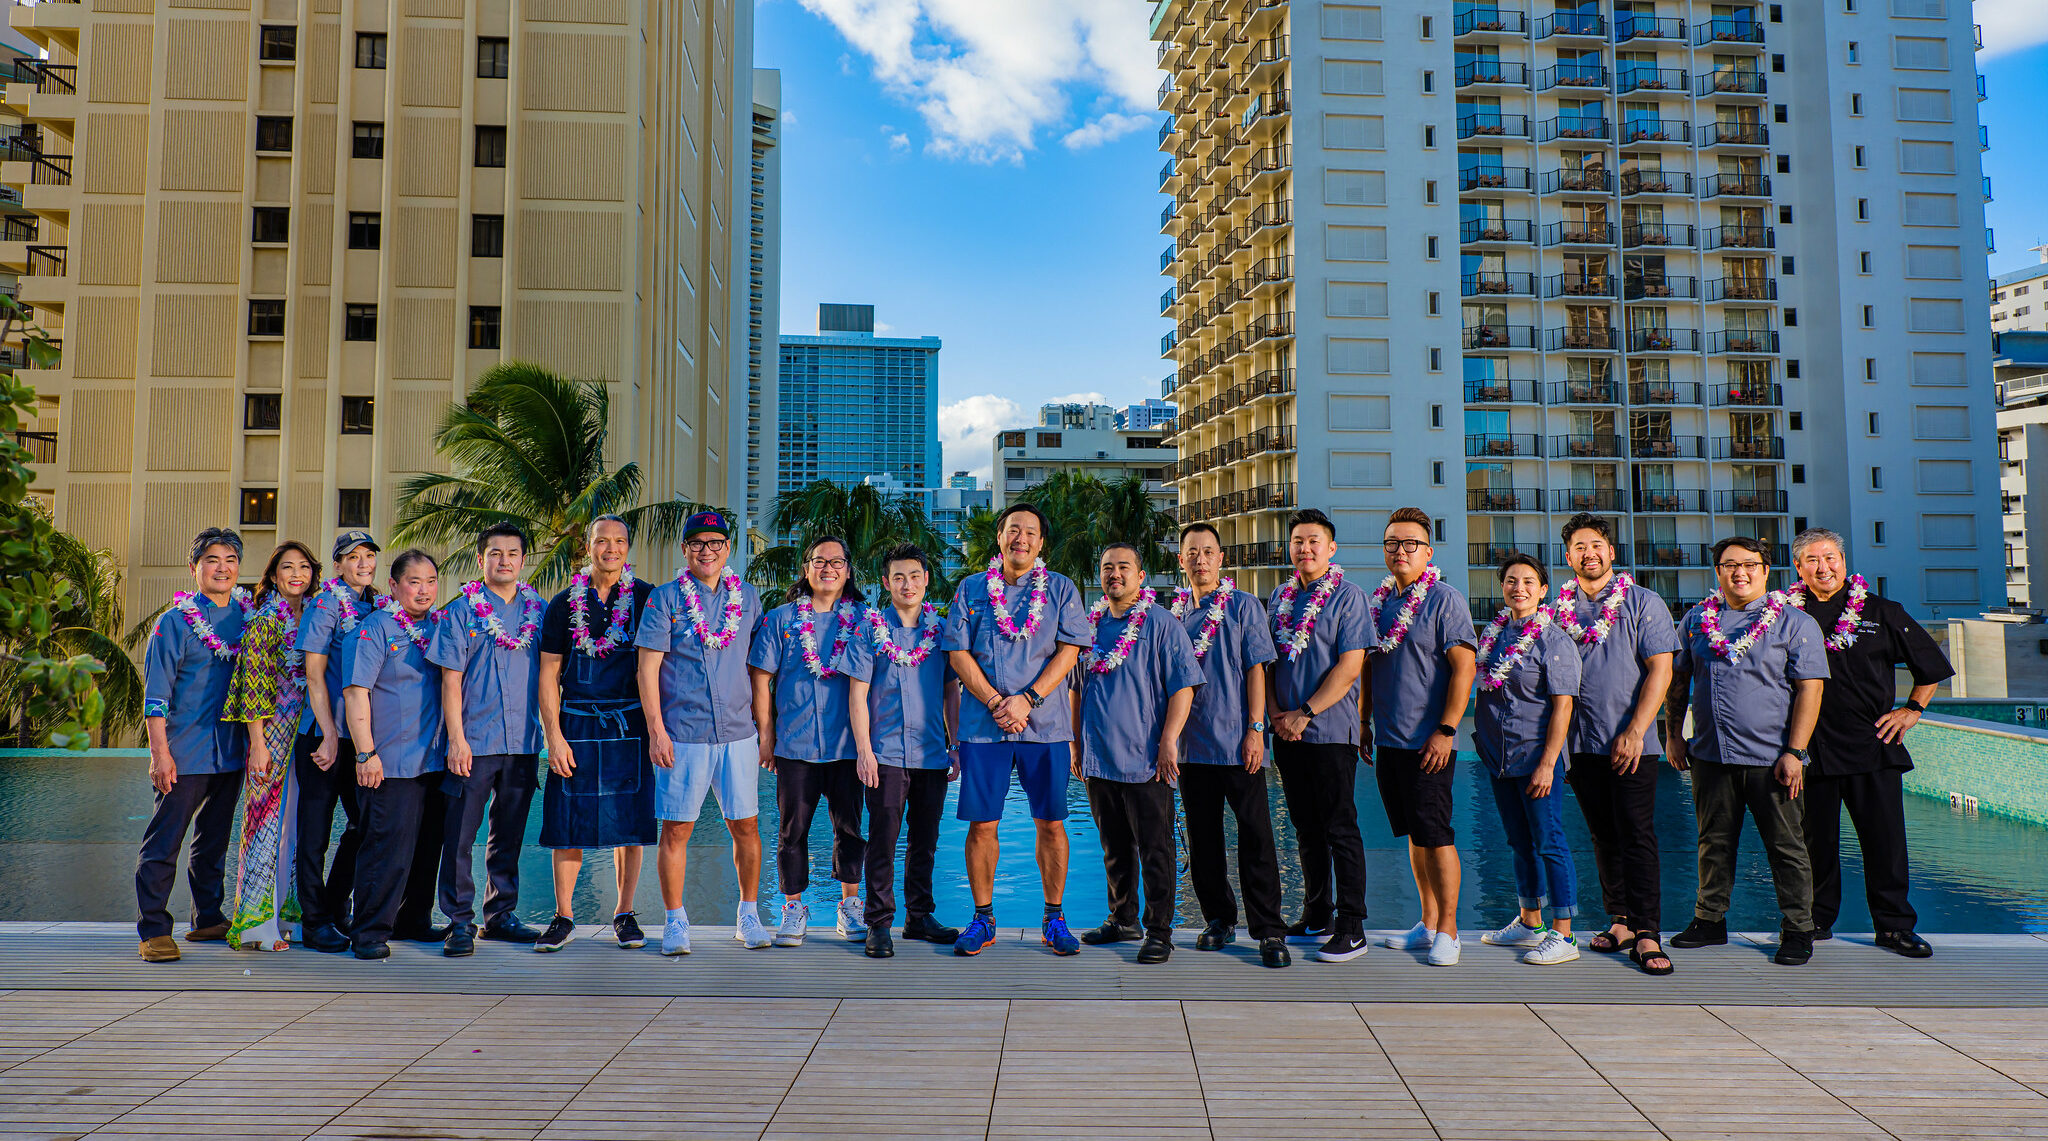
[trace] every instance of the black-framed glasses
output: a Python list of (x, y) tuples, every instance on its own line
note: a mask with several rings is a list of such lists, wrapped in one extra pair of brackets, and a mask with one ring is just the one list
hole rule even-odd
[(1755, 572), (1765, 569), (1767, 564), (1761, 561), (1731, 562), (1724, 561), (1716, 564), (1716, 570), (1732, 573), (1740, 571)]
[(703, 552), (723, 550), (729, 546), (729, 541), (723, 538), (715, 539), (694, 539), (685, 541), (685, 548), (693, 552)]
[(849, 564), (846, 558), (812, 558), (807, 564), (812, 568), (818, 570), (844, 570)]
[(1390, 539), (1383, 541), (1383, 550), (1389, 554), (1399, 553), (1406, 554), (1411, 554), (1430, 545), (1428, 541), (1411, 539), (1397, 540)]

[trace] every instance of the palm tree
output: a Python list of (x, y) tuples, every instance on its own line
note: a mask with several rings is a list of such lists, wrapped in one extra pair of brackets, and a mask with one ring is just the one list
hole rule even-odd
[(1046, 480), (1024, 491), (1019, 497), (1047, 514), (1050, 531), (1042, 556), (1050, 569), (1066, 575), (1085, 588), (1095, 580), (1100, 549), (1110, 542), (1129, 542), (1139, 549), (1141, 565), (1148, 574), (1170, 573), (1176, 565), (1170, 546), (1177, 530), (1173, 516), (1155, 506), (1141, 478), (1128, 475), (1112, 484), (1092, 475), (1058, 471)]
[(1149, 574), (1169, 574), (1178, 566), (1170, 547), (1177, 542), (1177, 522), (1174, 516), (1156, 506), (1142, 478), (1135, 475), (1126, 476), (1104, 486), (1095, 514), (1095, 532), (1100, 542), (1123, 541), (1133, 543), (1140, 551), (1142, 568)]
[(416, 475), (401, 486), (394, 542), (440, 547), (450, 570), (459, 574), (474, 569), (473, 536), (494, 523), (509, 521), (524, 527), (533, 542), (529, 579), (543, 591), (564, 583), (586, 559), (585, 539), (591, 519), (607, 514), (621, 515), (631, 527), (637, 544), (665, 547), (678, 541), (688, 516), (706, 506), (678, 499), (640, 504), (644, 476), (637, 462), (610, 468), (605, 458), (609, 424), (609, 390), (604, 380), (565, 378), (535, 363), (512, 361), (485, 370), (464, 404), (450, 404), (433, 439), (438, 452), (452, 461), (453, 472)]
[(963, 557), (963, 573), (978, 573), (990, 560), (999, 556), (999, 535), (996, 523), (997, 513), (990, 507), (975, 507), (964, 518), (960, 529)]
[[(882, 580), (887, 552), (901, 543), (915, 543), (937, 566), (948, 546), (932, 525), (919, 500), (909, 496), (889, 496), (870, 484), (844, 485), (823, 479), (779, 493), (768, 517), (768, 527), (778, 534), (791, 534), (795, 541), (768, 548), (750, 562), (746, 577), (760, 589), (782, 588), (799, 578), (803, 553), (814, 540), (826, 535), (839, 535), (852, 546), (848, 554), (857, 581), (873, 586)], [(933, 598), (947, 597), (943, 583), (933, 582)]]
[[(17, 684), (17, 658), (35, 655), (58, 658), (88, 655), (105, 668), (96, 681), (105, 705), (98, 731), (100, 743), (128, 738), (142, 723), (143, 682), (132, 656), (118, 639), (124, 631), (125, 619), (121, 596), (122, 570), (110, 549), (90, 549), (68, 532), (52, 530), (49, 542), (51, 557), (48, 568), (59, 602), (53, 609), (47, 634), (24, 637), (8, 647), (0, 660), (0, 712), (16, 726), (17, 745), (28, 748), (50, 728), (26, 709), (27, 686)], [(146, 625), (132, 643), (137, 646), (148, 633)], [(34, 500), (27, 509), (39, 513), (44, 509)]]

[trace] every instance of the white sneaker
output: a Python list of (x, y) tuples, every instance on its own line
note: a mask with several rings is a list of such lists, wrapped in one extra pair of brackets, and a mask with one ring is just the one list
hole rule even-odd
[(864, 922), (863, 906), (859, 897), (842, 897), (837, 908), (836, 928), (839, 935), (849, 941), (865, 941), (867, 933), (867, 928)]
[(1491, 931), (1482, 935), (1481, 940), (1483, 944), (1528, 949), (1536, 948), (1543, 944), (1548, 933), (1548, 928), (1532, 928), (1518, 918), (1497, 931)]
[(1456, 965), (1460, 961), (1461, 947), (1459, 938), (1440, 932), (1435, 932), (1428, 956), (1429, 965), (1444, 966)]
[(1523, 962), (1534, 965), (1555, 965), (1579, 959), (1581, 955), (1575, 938), (1552, 931), (1547, 931), (1540, 945), (1521, 956)]
[(740, 942), (748, 949), (760, 949), (769, 947), (773, 941), (761, 919), (756, 908), (749, 906), (740, 912), (734, 934), (735, 940)]
[(661, 953), (666, 956), (677, 956), (690, 954), (692, 949), (689, 934), (689, 924), (687, 919), (667, 919), (664, 925), (661, 947)]
[(773, 939), (773, 945), (780, 947), (798, 947), (804, 942), (807, 935), (808, 906), (797, 902), (786, 902), (783, 906), (780, 925)]
[(1432, 948), (1433, 932), (1419, 922), (1405, 934), (1385, 937), (1382, 940), (1384, 946), (1394, 949), (1412, 951), (1428, 950)]

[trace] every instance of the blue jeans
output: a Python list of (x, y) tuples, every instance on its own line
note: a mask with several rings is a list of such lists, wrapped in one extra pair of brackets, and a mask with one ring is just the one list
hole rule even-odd
[(1571, 919), (1577, 915), (1575, 866), (1561, 820), (1566, 784), (1558, 772), (1549, 793), (1540, 799), (1527, 796), (1528, 776), (1491, 778), (1491, 786), (1513, 857), (1513, 869), (1521, 908), (1540, 911), (1548, 904), (1554, 919)]

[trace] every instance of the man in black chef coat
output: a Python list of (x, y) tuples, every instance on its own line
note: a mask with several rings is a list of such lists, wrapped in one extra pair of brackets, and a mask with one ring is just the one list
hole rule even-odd
[[(1874, 592), (1860, 575), (1849, 574), (1841, 535), (1825, 529), (1808, 529), (1793, 539), (1792, 556), (1801, 580), (1787, 591), (1793, 604), (1804, 609), (1825, 632), (1830, 674), (1812, 744), (1804, 829), (1812, 865), (1816, 938), (1828, 938), (1841, 907), (1840, 810), (1846, 805), (1862, 850), (1868, 903), (1879, 946), (1909, 958), (1929, 958), (1933, 949), (1915, 933), (1916, 914), (1908, 900), (1909, 865), (1905, 833), (1902, 776), (1912, 765), (1902, 737), (1919, 720), (1938, 683), (1954, 675), (1950, 663), (1925, 630), (1899, 604)], [(1895, 667), (1902, 665), (1910, 671), (1914, 685), (1906, 702), (1895, 709)]]

